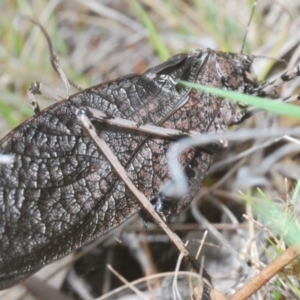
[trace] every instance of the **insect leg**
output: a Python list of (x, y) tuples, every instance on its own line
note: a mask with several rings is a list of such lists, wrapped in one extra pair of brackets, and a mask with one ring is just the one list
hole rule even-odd
[(279, 87), (285, 82), (287, 82), (298, 76), (300, 76), (300, 67), (298, 64), (298, 66), (283, 73), (281, 76), (270, 82), (266, 82), (255, 89), (255, 91), (254, 95), (261, 96), (269, 95), (271, 94)]
[[(276, 90), (276, 89), (286, 82), (289, 81), (298, 76), (300, 76), (300, 65), (283, 73), (282, 75), (270, 82), (267, 81), (263, 83), (254, 90), (252, 94), (253, 96), (264, 97), (269, 95), (270, 97)], [(235, 120), (230, 124), (238, 124), (242, 122), (261, 110), (261, 109), (254, 107), (250, 107), (241, 112), (237, 112), (235, 116)], [(282, 98), (278, 98), (273, 100), (274, 101), (288, 102), (299, 101), (300, 99), (300, 94), (294, 95)]]
[(40, 108), (38, 104), (37, 100), (35, 96), (37, 94), (41, 94), (39, 87), (39, 83), (38, 82), (33, 82), (27, 92), (28, 99), (30, 103), (32, 109), (35, 115), (39, 113), (40, 112)]
[[(53, 46), (49, 35), (43, 26), (37, 21), (26, 15), (22, 15), (20, 16), (30, 21), (39, 27), (43, 34), (47, 42), (49, 51), (50, 61), (53, 68), (60, 77), (64, 83), (66, 88), (66, 94), (65, 98), (69, 97), (70, 84), (78, 90), (82, 90), (80, 87), (68, 78), (62, 69), (59, 63), (59, 57), (55, 54)], [(61, 100), (64, 98), (54, 91), (48, 87), (37, 82), (34, 82), (30, 87), (27, 93), (33, 112), (36, 114), (40, 112), (39, 106), (35, 97), (36, 94), (41, 94), (45, 95), (49, 98), (56, 100), (56, 101)]]
[(36, 98), (35, 95), (40, 94), (41, 94), (47, 97), (56, 101), (59, 101), (65, 98), (51, 88), (50, 88), (45, 85), (38, 82), (33, 82), (35, 83), (32, 83), (28, 91), (27, 92), (28, 99), (33, 110), (34, 114), (36, 114), (40, 112), (40, 109)]
[[(149, 124), (142, 125), (137, 122), (117, 117), (112, 117), (107, 115), (103, 112), (99, 110), (93, 108), (87, 107), (90, 113), (92, 114), (91, 117), (94, 120), (100, 121), (115, 126), (131, 129), (158, 136), (166, 138), (175, 139), (175, 140), (180, 138), (187, 137), (196, 137), (202, 134), (197, 131), (183, 131), (175, 129), (162, 127)], [(225, 151), (227, 147), (226, 141), (220, 140), (207, 145), (203, 146), (203, 148), (214, 153), (221, 153)]]
[[(252, 95), (260, 97), (271, 96), (276, 90), (279, 87), (284, 83), (289, 81), (298, 76), (300, 76), (300, 65), (299, 65), (294, 68), (286, 71), (282, 75), (270, 82), (267, 81), (263, 83), (255, 89), (253, 94)], [(252, 116), (256, 113), (262, 110), (254, 107), (249, 107), (244, 111), (244, 115), (243, 118), (238, 122), (240, 123), (244, 121), (246, 119)], [(299, 101), (300, 99), (300, 94), (296, 94), (298, 95), (294, 95), (286, 97), (274, 99), (273, 101), (288, 102)]]

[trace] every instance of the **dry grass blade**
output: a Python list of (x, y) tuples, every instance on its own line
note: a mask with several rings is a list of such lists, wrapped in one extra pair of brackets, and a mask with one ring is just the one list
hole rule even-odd
[(140, 296), (142, 298), (140, 299), (148, 300), (148, 297), (144, 296), (144, 294), (140, 291), (133, 285), (130, 283), (122, 276), (115, 270), (110, 266), (112, 265), (108, 265), (107, 268), (116, 276), (124, 283), (126, 287), (128, 287), (133, 290), (133, 292)]

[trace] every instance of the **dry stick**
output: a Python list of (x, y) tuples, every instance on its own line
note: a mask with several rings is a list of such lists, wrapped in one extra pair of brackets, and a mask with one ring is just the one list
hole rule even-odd
[[(202, 134), (197, 131), (192, 131), (192, 130), (185, 132), (184, 131), (171, 128), (166, 128), (150, 124), (141, 125), (137, 122), (130, 120), (117, 117), (111, 117), (101, 111), (91, 107), (87, 106), (88, 110), (92, 113), (92, 119), (100, 121), (114, 126), (136, 130), (149, 134), (157, 135), (157, 136), (176, 139), (183, 137), (198, 137)], [(217, 141), (215, 141), (208, 145), (203, 145), (203, 148), (210, 150), (212, 145), (214, 148), (214, 153), (221, 153), (225, 151), (222, 148), (224, 145)]]
[[(156, 274), (141, 278), (129, 283), (133, 286), (133, 285), (137, 285), (141, 283), (146, 283), (144, 282), (149, 281), (154, 279), (163, 278), (169, 276), (174, 276), (174, 271), (170, 272), (168, 272)], [(100, 297), (95, 299), (95, 300), (99, 300), (112, 299), (112, 297), (118, 293), (120, 293), (127, 289), (129, 287), (126, 285), (124, 285), (120, 287), (115, 289), (116, 290), (111, 291), (104, 295)], [(199, 274), (193, 272), (185, 271), (179, 271), (178, 274), (180, 276), (192, 276), (197, 279), (202, 279)], [(114, 298), (117, 299), (117, 297)]]
[(142, 298), (140, 299), (148, 300), (148, 298), (138, 289), (131, 283), (129, 282), (121, 275), (115, 270), (113, 268), (111, 265), (107, 265), (107, 268), (122, 282), (129, 288), (139, 296)]
[(277, 238), (268, 228), (264, 226), (252, 217), (249, 216), (245, 214), (243, 214), (243, 218), (244, 218), (255, 225), (255, 224), (261, 228), (265, 231), (266, 231), (269, 236), (273, 239), (274, 239), (275, 243), (278, 244), (279, 244), (279, 240)]
[[(126, 171), (117, 158), (110, 149), (106, 143), (97, 133), (95, 128), (87, 116), (88, 110), (86, 107), (81, 107), (77, 112), (77, 116), (83, 125), (89, 133), (104, 155), (118, 174), (118, 175), (124, 182), (131, 191), (136, 197), (139, 201), (153, 218), (158, 225), (162, 228), (184, 257), (186, 257), (190, 263), (193, 268), (197, 271), (199, 271), (199, 265), (197, 261), (189, 252), (181, 240), (169, 227), (155, 210), (150, 201), (146, 198), (144, 194), (139, 191), (128, 176)], [(202, 275), (204, 280), (205, 278), (207, 282), (203, 281), (203, 290), (202, 299), (209, 299), (210, 287), (211, 280), (210, 276), (204, 268), (202, 268)]]
[(228, 300), (246, 300), (252, 295), (287, 265), (290, 263), (300, 255), (300, 243), (291, 246), (281, 255), (277, 258), (269, 265), (265, 268), (250, 281), (233, 295)]
[(245, 262), (242, 258), (241, 256), (232, 246), (223, 236), (219, 231), (214, 228), (211, 224), (202, 214), (198, 209), (195, 201), (191, 203), (191, 208), (192, 214), (196, 221), (204, 225), (221, 243), (221, 244), (225, 246), (227, 250), (229, 250), (237, 259), (240, 263), (244, 270), (245, 270), (249, 273), (250, 272), (250, 268)]
[[(178, 257), (175, 269), (175, 273), (174, 275), (172, 287), (172, 291), (173, 299), (175, 300), (179, 299), (181, 300), (181, 297), (178, 288), (178, 274), (183, 257), (182, 253), (180, 253), (179, 257)], [(185, 246), (187, 246), (189, 241), (188, 240), (185, 244)]]
[(196, 137), (202, 134), (198, 131), (190, 131), (184, 132), (181, 130), (170, 128), (166, 128), (149, 124), (140, 124), (134, 121), (122, 118), (116, 117), (111, 117), (102, 111), (96, 109), (88, 106), (87, 107), (92, 114), (93, 114), (92, 119), (96, 119), (97, 121), (104, 122), (111, 125), (135, 130), (160, 136), (161, 137), (174, 138), (187, 137), (185, 136)]
[(117, 158), (112, 152), (104, 140), (99, 137), (94, 127), (85, 113), (84, 108), (83, 109), (79, 109), (77, 114), (83, 125), (88, 131), (91, 136), (113, 167), (118, 173), (118, 175), (125, 183), (144, 207), (152, 216), (158, 225), (162, 228), (179, 250), (185, 257), (188, 257), (194, 268), (194, 262), (193, 262), (188, 251), (181, 240), (169, 227), (162, 219), (149, 201), (136, 187), (128, 176), (126, 171)]

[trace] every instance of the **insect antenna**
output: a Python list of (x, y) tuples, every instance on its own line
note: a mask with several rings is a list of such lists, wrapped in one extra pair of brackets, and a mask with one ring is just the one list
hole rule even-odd
[(257, 5), (258, 0), (255, 0), (253, 3), (253, 4), (250, 17), (247, 25), (246, 30), (244, 35), (241, 49), (240, 53), (243, 53), (246, 41), (246, 40), (248, 33), (251, 21), (252, 21), (254, 15), (255, 9)]
[(286, 65), (287, 65), (287, 61), (284, 59), (279, 59), (271, 57), (260, 55), (252, 55), (250, 56), (254, 59), (260, 58), (270, 60), (276, 62), (281, 62), (285, 64)]

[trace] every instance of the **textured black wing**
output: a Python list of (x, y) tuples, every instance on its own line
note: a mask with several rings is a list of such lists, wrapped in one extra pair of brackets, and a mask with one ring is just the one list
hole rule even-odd
[[(188, 103), (174, 113), (179, 102), (189, 100), (190, 90), (177, 84), (180, 79), (193, 81), (201, 68), (201, 63), (198, 56), (178, 55), (168, 62), (149, 70), (142, 75), (130, 75), (86, 90), (72, 96), (68, 99), (55, 104), (25, 122), (8, 134), (0, 143), (0, 152), (15, 155), (14, 163), (10, 165), (0, 165), (0, 288), (4, 289), (23, 280), (45, 265), (71, 252), (125, 221), (140, 208), (139, 203), (114, 171), (88, 134), (82, 127), (76, 117), (76, 110), (81, 106), (88, 106), (104, 111), (107, 115), (125, 118), (142, 123), (149, 123), (177, 129), (205, 131), (208, 125), (201, 118), (201, 114), (194, 111), (194, 103)], [(167, 169), (166, 150), (171, 146), (171, 141), (145, 135), (133, 130), (123, 130), (98, 122), (94, 122), (99, 134), (108, 144), (127, 171), (132, 180), (148, 199), (154, 198), (159, 191), (161, 184), (170, 177)], [(192, 149), (181, 156), (182, 165), (189, 165), (191, 170), (190, 183), (194, 192), (183, 200), (182, 208), (187, 204), (198, 189), (205, 176), (211, 161), (211, 154)]]

